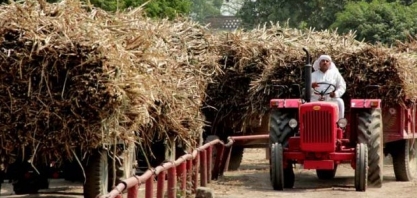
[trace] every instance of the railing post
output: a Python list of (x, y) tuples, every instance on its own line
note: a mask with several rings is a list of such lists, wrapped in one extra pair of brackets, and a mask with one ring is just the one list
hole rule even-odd
[(231, 151), (231, 147), (224, 147), (223, 153), (222, 156), (222, 163), (220, 165), (219, 172), (220, 170), (219, 175), (223, 175), (224, 171), (226, 171), (228, 164), (229, 154), (230, 156)]
[(184, 196), (185, 196), (187, 180), (187, 174), (186, 165), (186, 161), (185, 161), (182, 163), (178, 166), (177, 165), (177, 170), (178, 174), (177, 174), (179, 178), (181, 183), (180, 184), (180, 189), (182, 192)]
[(186, 177), (187, 183), (186, 181), (187, 185), (186, 187), (187, 197), (192, 191), (192, 185), (193, 179), (192, 181), (193, 175), (193, 165), (192, 160), (187, 160), (186, 163), (187, 175), (186, 173), (187, 179)]
[(164, 171), (162, 171), (158, 174), (157, 179), (157, 198), (163, 198), (164, 196), (165, 184), (165, 180), (166, 172)]
[[(132, 188), (127, 189), (127, 197), (130, 198), (137, 198), (138, 196), (138, 192), (139, 184), (137, 184), (131, 187)], [(122, 196), (119, 197), (122, 198)]]
[[(153, 189), (154, 179), (154, 175), (150, 175), (152, 176), (146, 181), (145, 190), (145, 198), (153, 198)], [(134, 197), (137, 198), (137, 196)]]
[(168, 171), (168, 198), (176, 198), (176, 188), (177, 184), (176, 167), (171, 167)]
[(220, 163), (223, 155), (224, 147), (223, 145), (219, 144), (217, 144), (216, 147), (216, 157), (213, 169), (212, 175), (212, 179), (218, 179), (218, 177), (220, 172), (219, 168), (220, 170)]
[(208, 186), (207, 185), (207, 155), (206, 150), (202, 150), (201, 153), (200, 158), (201, 164), (200, 169), (201, 167), (200, 172), (201, 176), (200, 183), (201, 183), (200, 185), (204, 187)]
[(196, 156), (193, 160), (193, 167), (192, 184), (192, 193), (196, 193), (197, 188), (198, 184), (197, 181), (198, 183), (198, 176), (200, 164), (199, 160), (200, 158), (200, 154), (198, 151)]
[(207, 159), (207, 183), (211, 183), (212, 175), (212, 152), (213, 146), (209, 146), (207, 149), (206, 157)]

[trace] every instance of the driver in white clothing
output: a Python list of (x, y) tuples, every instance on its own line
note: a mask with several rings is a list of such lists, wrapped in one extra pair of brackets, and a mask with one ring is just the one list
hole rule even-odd
[[(335, 101), (338, 103), (339, 111), (339, 119), (344, 118), (344, 103), (341, 97), (346, 91), (346, 83), (339, 71), (336, 67), (329, 55), (322, 55), (314, 62), (313, 67), (315, 71), (312, 74), (312, 92), (311, 101)], [(322, 92), (323, 97), (315, 91)]]

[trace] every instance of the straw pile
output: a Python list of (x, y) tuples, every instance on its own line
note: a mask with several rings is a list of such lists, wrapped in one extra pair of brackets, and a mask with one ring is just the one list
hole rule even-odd
[[(27, 145), (31, 154), (35, 154), (37, 159), (47, 160), (52, 157), (71, 158), (76, 148), (85, 153), (103, 144), (121, 141), (140, 141), (148, 145), (156, 138), (172, 137), (190, 144), (200, 135), (204, 121), (202, 115), (199, 111), (208, 77), (215, 72), (215, 63), (216, 57), (203, 55), (213, 50), (209, 45), (211, 37), (205, 33), (205, 29), (187, 21), (172, 23), (165, 21), (156, 22), (140, 17), (140, 10), (112, 15), (93, 7), (91, 11), (76, 1), (64, 1), (59, 4), (50, 4), (28, 1), (23, 4), (1, 5), (0, 15), (3, 19), (0, 26), (0, 80), (0, 112), (0, 158), (13, 162), (16, 154), (29, 152), (20, 149)], [(133, 131), (137, 132), (138, 136), (133, 135)]]
[[(223, 52), (229, 61), (224, 63), (225, 77), (218, 77), (217, 85), (212, 85), (208, 93), (215, 93), (223, 95), (219, 99), (210, 101), (210, 105), (222, 110), (211, 112), (212, 118), (216, 118), (214, 127), (222, 125), (231, 127), (225, 132), (248, 131), (252, 126), (253, 121), (264, 115), (269, 109), (269, 101), (274, 98), (286, 98), (290, 97), (289, 93), (278, 90), (271, 85), (285, 85), (300, 84), (303, 88), (303, 68), (305, 64), (305, 54), (301, 48), (306, 47), (312, 53), (312, 63), (320, 54), (329, 54), (332, 58), (347, 83), (347, 90), (343, 98), (383, 98), (383, 105), (407, 104), (416, 99), (417, 95), (416, 81), (411, 77), (417, 75), (416, 59), (409, 54), (400, 52), (397, 48), (388, 48), (381, 46), (373, 46), (356, 40), (353, 33), (342, 35), (329, 31), (302, 31), (274, 25), (270, 28), (258, 28), (248, 32), (237, 31), (223, 35), (222, 42), (230, 48), (223, 48)], [(365, 89), (365, 85), (380, 85), (380, 89)], [(224, 89), (228, 86), (235, 89)], [(232, 79), (228, 74), (234, 74)]]

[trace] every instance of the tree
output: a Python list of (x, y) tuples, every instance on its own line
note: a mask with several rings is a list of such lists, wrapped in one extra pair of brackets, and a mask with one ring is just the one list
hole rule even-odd
[(313, 0), (309, 1), (299, 0), (245, 0), (244, 4), (237, 14), (242, 19), (243, 25), (247, 28), (251, 28), (254, 26), (272, 21), (273, 22), (288, 22), (289, 26), (297, 28), (312, 27), (319, 29), (326, 29), (334, 22), (336, 13), (344, 9), (344, 5), (349, 1), (345, 0)]
[(203, 22), (206, 17), (211, 16), (216, 16), (221, 14), (220, 9), (223, 3), (223, 0), (191, 0), (192, 4), (191, 6), (191, 10), (192, 18), (197, 21), (202, 22)]
[[(132, 8), (140, 6), (149, 1), (144, 7), (145, 13), (148, 17), (157, 18), (167, 18), (172, 19), (180, 15), (188, 15), (190, 12), (191, 4), (191, 0), (80, 0), (84, 2), (89, 2), (96, 7), (109, 11), (123, 10), (127, 8)], [(48, 2), (52, 3), (61, 1), (59, 0), (45, 0)], [(10, 0), (0, 0), (0, 3), (8, 3)], [(218, 4), (219, 0), (212, 0)]]
[(331, 26), (331, 28), (337, 28), (340, 33), (347, 32), (351, 30), (356, 30), (358, 39), (367, 41), (373, 43), (382, 42), (380, 43), (390, 44), (398, 40), (403, 40), (407, 38), (408, 34), (414, 35), (416, 32), (416, 27), (415, 17), (417, 5), (415, 3), (410, 6), (406, 6), (399, 1), (388, 2), (385, 0), (374, 0), (369, 3), (365, 2), (352, 2), (348, 3), (343, 11), (337, 14), (337, 19)]
[[(167, 18), (172, 19), (180, 15), (185, 15), (189, 13), (191, 4), (189, 0), (89, 0), (93, 5), (101, 8), (108, 11), (116, 11), (117, 9), (122, 10), (128, 8), (137, 7), (142, 5), (149, 1), (144, 7), (145, 12), (148, 17), (155, 18)], [(83, 0), (86, 1), (88, 0)]]

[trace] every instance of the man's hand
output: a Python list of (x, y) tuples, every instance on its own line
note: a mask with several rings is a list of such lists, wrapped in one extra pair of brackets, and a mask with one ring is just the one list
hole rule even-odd
[(319, 87), (318, 83), (317, 82), (313, 82), (312, 85), (313, 90), (314, 88)]
[(333, 91), (334, 92), (330, 92), (330, 94), (329, 94), (331, 98), (334, 98), (335, 96), (335, 92)]

